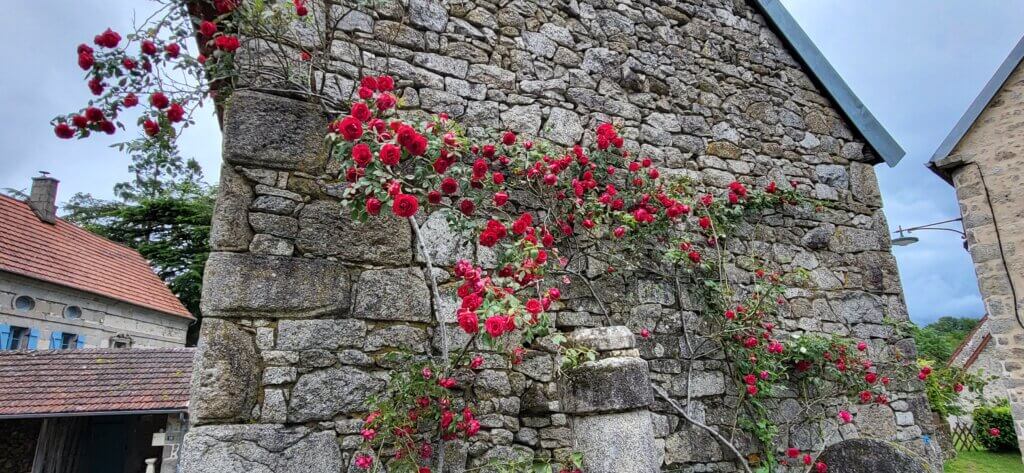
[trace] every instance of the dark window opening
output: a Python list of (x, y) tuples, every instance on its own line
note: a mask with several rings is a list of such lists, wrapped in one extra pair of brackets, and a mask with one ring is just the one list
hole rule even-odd
[(10, 334), (9, 349), (14, 350), (25, 350), (29, 348), (30, 332), (30, 328), (11, 326), (10, 329)]
[(70, 333), (63, 333), (61, 336), (61, 342), (60, 349), (73, 349), (77, 347), (78, 335)]

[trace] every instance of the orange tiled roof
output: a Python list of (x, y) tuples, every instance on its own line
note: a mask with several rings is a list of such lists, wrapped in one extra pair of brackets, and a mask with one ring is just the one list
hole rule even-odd
[(131, 349), (84, 349), (29, 351), (0, 351), (0, 416), (24, 416), (44, 414), (60, 414), (155, 410), (186, 410), (188, 406), (190, 381), (194, 348), (135, 348)]
[(42, 222), (25, 202), (0, 195), (0, 271), (5, 271), (97, 294), (169, 314), (194, 319), (191, 315), (137, 251), (110, 241), (59, 219), (53, 225)]

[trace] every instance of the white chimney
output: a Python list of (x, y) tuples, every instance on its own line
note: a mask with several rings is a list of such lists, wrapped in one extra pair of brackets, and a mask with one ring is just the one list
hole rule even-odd
[(59, 181), (49, 176), (47, 172), (42, 172), (43, 176), (34, 177), (29, 198), (27, 203), (32, 209), (41, 221), (52, 224), (56, 222), (56, 197)]

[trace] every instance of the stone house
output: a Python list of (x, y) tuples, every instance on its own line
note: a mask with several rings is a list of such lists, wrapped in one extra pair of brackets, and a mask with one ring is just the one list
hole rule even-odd
[(968, 247), (974, 262), (980, 291), (985, 304), (992, 348), (998, 361), (998, 368), (993, 374), (1000, 376), (1011, 404), (1019, 440), (1024, 443), (1024, 307), (1024, 257), (1020, 252), (1024, 245), (1024, 205), (1017, 196), (1024, 181), (1024, 92), (1024, 38), (1011, 52), (935, 153), (928, 166), (956, 188)]
[(196, 320), (160, 279), (138, 252), (105, 239), (57, 218), (55, 202), (58, 180), (46, 176), (34, 178), (30, 198), (27, 202), (0, 195), (0, 350), (62, 349), (100, 347), (171, 347), (184, 345), (188, 326)]
[[(374, 3), (308, 0), (314, 23), (330, 27), (331, 34), (304, 36), (303, 49), (330, 54), (332, 70), (322, 80), (337, 101), (350, 99), (362, 75), (391, 74), (408, 108), (452, 115), (476, 134), (506, 129), (568, 145), (584, 138), (584, 131), (605, 120), (621, 121), (627, 146), (709, 189), (722, 189), (735, 179), (758, 188), (771, 181), (794, 182), (831, 205), (823, 214), (780, 214), (743, 232), (732, 259), (749, 249), (782, 271), (807, 270), (809, 281), (790, 295), (792, 314), (783, 321), (780, 333), (838, 333), (868, 341), (873, 351), (914, 359), (916, 347), (885, 321), (908, 319), (873, 166), (884, 160), (895, 164), (904, 153), (866, 110), (776, 0), (576, 1), (397, 0)], [(211, 253), (204, 280), (203, 323), (193, 379), (190, 421), (180, 465), (184, 473), (242, 471), (255, 464), (274, 472), (349, 471), (369, 396), (380, 391), (391, 368), (382, 355), (395, 349), (428, 354), (438, 349), (437, 317), (451, 320), (455, 308), (454, 281), (441, 280), (444, 302), (434, 308), (408, 223), (385, 215), (361, 223), (344, 216), (338, 196), (344, 185), (339, 163), (329, 162), (322, 138), (329, 119), (315, 103), (242, 88), (223, 103), (223, 166), (211, 233)], [(635, 346), (651, 379), (677, 400), (692, 396), (690, 407), (708, 424), (727, 431), (735, 420), (737, 389), (721, 359), (690, 360), (678, 326), (702, 315), (690, 298), (671, 292), (664, 282), (595, 270), (594, 284), (609, 303), (610, 319), (635, 331), (650, 326), (652, 335)], [(479, 466), (491, 459), (527, 454), (557, 458), (573, 448), (575, 421), (560, 398), (554, 355), (536, 349), (521, 366), (489, 365), (480, 373), (476, 393), (484, 425), (479, 442), (450, 442), (449, 472)], [(821, 428), (804, 416), (797, 400), (781, 397), (773, 412), (782, 427), (779, 444), (816, 452), (844, 440), (866, 437), (898, 442), (919, 457), (939, 459), (930, 412), (917, 379), (896, 387), (889, 405), (858, 405), (843, 399), (829, 399), (829, 409), (851, 405), (858, 422), (841, 426), (833, 419)], [(647, 404), (651, 442), (644, 445), (660, 470), (737, 472), (733, 457), (710, 435), (685, 421), (665, 403)], [(421, 223), (433, 262), (443, 267), (480, 255), (474, 241), (464, 241), (437, 215)], [(559, 330), (575, 332), (604, 324), (592, 297), (577, 285), (554, 310)], [(735, 431), (746, 449), (756, 442)], [(240, 82), (258, 81), (258, 68)]]
[(194, 348), (87, 348), (74, 350), (0, 351), (0, 425), (0, 471), (10, 473), (142, 473), (150, 463), (165, 473), (175, 473), (180, 442), (186, 428), (190, 378)]
[[(985, 376), (998, 375), (1002, 373), (1001, 360), (998, 356), (992, 342), (993, 338), (988, 317), (985, 316), (956, 349), (948, 362), (948, 366), (955, 366), (970, 372), (981, 374)], [(970, 392), (962, 395), (959, 402), (967, 414), (963, 416), (950, 416), (947, 420), (952, 425), (957, 422), (971, 424), (970, 412), (983, 402), (992, 403), (998, 400), (1007, 398), (1007, 391), (1001, 379), (997, 379), (987, 385), (981, 393)]]

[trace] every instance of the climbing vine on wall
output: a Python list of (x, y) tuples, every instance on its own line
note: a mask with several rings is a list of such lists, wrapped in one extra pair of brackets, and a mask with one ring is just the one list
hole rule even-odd
[[(77, 49), (77, 58), (95, 98), (79, 111), (53, 119), (58, 138), (86, 138), (98, 132), (116, 134), (126, 109), (142, 106), (137, 122), (143, 140), (170, 148), (197, 106), (211, 97), (220, 100), (237, 88), (302, 95), (337, 115), (326, 134), (332, 157), (342, 164), (341, 178), (347, 182), (342, 198), (354, 219), (389, 213), (409, 221), (426, 262), (434, 307), (442, 307), (429, 244), (419, 233), (423, 217), (440, 211), (454, 228), (483, 248), (479, 261), (459, 261), (449, 272), (458, 281), (456, 314), (437, 314), (441, 353), (431, 358), (397, 354), (387, 390), (370, 402), (355, 466), (373, 471), (443, 472), (445, 441), (474, 438), (480, 429), (472, 389), (478, 370), (520, 364), (530, 348), (560, 353), (567, 370), (594, 357), (585, 347), (570, 346), (551, 321), (565, 291), (585, 286), (608, 325), (614, 318), (590, 280), (595, 273), (641, 274), (668, 282), (678, 302), (695, 292), (702, 307), (699, 320), (686, 321), (679, 329), (688, 362), (686, 398), (680, 403), (652, 386), (685, 420), (706, 431), (731, 451), (746, 470), (775, 471), (782, 465), (806, 466), (820, 473), (829, 469), (809, 452), (778, 443), (780, 428), (770, 413), (779, 394), (796, 390), (806, 415), (820, 411), (819, 422), (854, 422), (850, 409), (835, 409), (828, 401), (842, 398), (861, 404), (890, 402), (890, 385), (911, 376), (928, 379), (932, 369), (900, 358), (898, 350), (840, 336), (783, 332), (778, 323), (789, 310), (789, 290), (804, 283), (805, 274), (778, 272), (752, 254), (737, 272), (727, 248), (747, 227), (772, 214), (815, 211), (821, 204), (806, 197), (796, 183), (769, 182), (755, 189), (736, 181), (721, 189), (707, 189), (631, 151), (615, 122), (598, 123), (581, 144), (562, 148), (508, 131), (496, 131), (489, 139), (471, 138), (457, 121), (442, 114), (420, 121), (404, 121), (392, 76), (364, 76), (352, 101), (328, 99), (318, 75), (325, 58), (303, 44), (308, 29), (332, 29), (308, 20), (309, 8), (303, 1), (167, 0), (157, 15), (125, 37), (108, 29)], [(691, 412), (690, 380), (695, 360), (725, 357), (740, 398), (735, 425), (756, 439), (758, 454), (746, 456), (731, 434), (704, 424)], [(545, 471), (551, 464), (529, 461), (492, 466), (513, 471)], [(576, 454), (561, 463), (564, 472), (579, 471), (583, 460)], [(470, 341), (450, 347), (455, 329)], [(195, 37), (199, 50), (190, 55), (186, 42)], [(649, 338), (653, 327), (639, 329), (640, 338)], [(242, 41), (257, 40), (249, 51)], [(455, 325), (442, 322), (454, 315)]]

